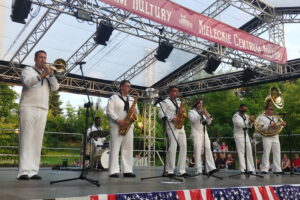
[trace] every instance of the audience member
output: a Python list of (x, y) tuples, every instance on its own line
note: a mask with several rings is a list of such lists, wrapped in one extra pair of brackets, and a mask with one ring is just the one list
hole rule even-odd
[(217, 157), (217, 161), (216, 164), (217, 162), (216, 166), (220, 169), (224, 169), (226, 166), (226, 158), (225, 153), (220, 153), (220, 157), (218, 159)]
[(223, 152), (228, 152), (228, 146), (224, 143), (226, 142), (222, 142), (222, 145), (220, 147), (220, 151)]
[(286, 172), (290, 172), (291, 168), (291, 162), (288, 156), (286, 155), (288, 154), (284, 154), (283, 157), (281, 165), (282, 163), (281, 168), (282, 166), (282, 171)]
[(218, 138), (217, 140), (213, 142), (213, 152), (219, 152), (220, 148), (221, 144), (220, 146), (220, 141)]
[(227, 158), (226, 163), (228, 169), (235, 169), (235, 161), (233, 157), (232, 158), (232, 154), (228, 153), (230, 154), (227, 154)]
[(295, 159), (293, 161), (293, 165), (295, 173), (296, 172), (300, 172), (300, 161), (299, 154), (294, 154)]

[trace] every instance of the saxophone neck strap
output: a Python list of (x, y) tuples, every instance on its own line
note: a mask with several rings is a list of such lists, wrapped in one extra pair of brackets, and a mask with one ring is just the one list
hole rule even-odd
[(125, 99), (120, 95), (118, 95), (120, 99), (124, 102), (124, 111), (128, 112), (129, 110), (129, 96), (127, 96), (126, 102)]

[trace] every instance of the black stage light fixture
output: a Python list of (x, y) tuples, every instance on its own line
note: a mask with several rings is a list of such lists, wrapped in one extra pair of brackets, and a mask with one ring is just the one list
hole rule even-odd
[(248, 67), (243, 71), (242, 80), (243, 82), (247, 82), (250, 81), (250, 80), (255, 78), (255, 75), (258, 73), (253, 69), (252, 69), (249, 67)]
[(106, 43), (109, 39), (112, 34), (112, 33), (114, 29), (111, 23), (111, 22), (105, 20), (101, 20), (97, 28), (96, 35), (94, 38), (94, 40), (97, 44), (106, 45), (104, 46), (108, 45)]
[(211, 74), (213, 74), (214, 70), (215, 72), (216, 70), (220, 64), (221, 62), (222, 61), (214, 56), (215, 55), (209, 54), (208, 57), (207, 63), (204, 69), (205, 72)]
[(12, 21), (19, 23), (25, 24), (26, 23), (25, 20), (28, 16), (29, 13), (31, 9), (32, 2), (29, 0), (14, 0), (12, 4), (12, 11), (10, 16)]
[(160, 61), (163, 62), (165, 62), (165, 59), (167, 59), (172, 51), (173, 49), (173, 45), (167, 41), (165, 40), (163, 40), (163, 41), (159, 43), (159, 46), (157, 52), (156, 50), (155, 58)]

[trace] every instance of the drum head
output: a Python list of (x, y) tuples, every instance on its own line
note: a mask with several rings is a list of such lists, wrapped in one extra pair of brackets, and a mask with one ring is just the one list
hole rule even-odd
[(105, 149), (107, 150), (104, 150), (101, 156), (100, 161), (101, 167), (104, 169), (108, 169), (109, 165), (109, 149)]

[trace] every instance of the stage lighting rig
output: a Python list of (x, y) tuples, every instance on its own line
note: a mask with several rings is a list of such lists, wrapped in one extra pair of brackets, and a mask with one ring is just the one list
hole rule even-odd
[(216, 70), (220, 64), (221, 62), (221, 60), (216, 57), (216, 56), (212, 54), (208, 54), (207, 58), (208, 58), (206, 66), (204, 67), (204, 71), (210, 74), (213, 74), (214, 70), (215, 72)]
[(162, 62), (165, 62), (165, 59), (167, 59), (172, 51), (173, 49), (173, 45), (167, 41), (165, 40), (163, 40), (163, 41), (159, 43), (159, 45), (158, 50), (157, 50), (155, 55), (154, 55), (156, 59)]
[(106, 20), (101, 20), (97, 28), (96, 35), (95, 33), (94, 41), (98, 44), (104, 45), (104, 46), (108, 45), (106, 43), (109, 39), (112, 34), (112, 33), (114, 29), (111, 23), (112, 22), (110, 22)]
[(12, 21), (19, 23), (25, 24), (26, 23), (25, 20), (28, 16), (29, 13), (31, 9), (32, 2), (29, 0), (13, 0), (12, 7), (12, 11), (10, 16)]

